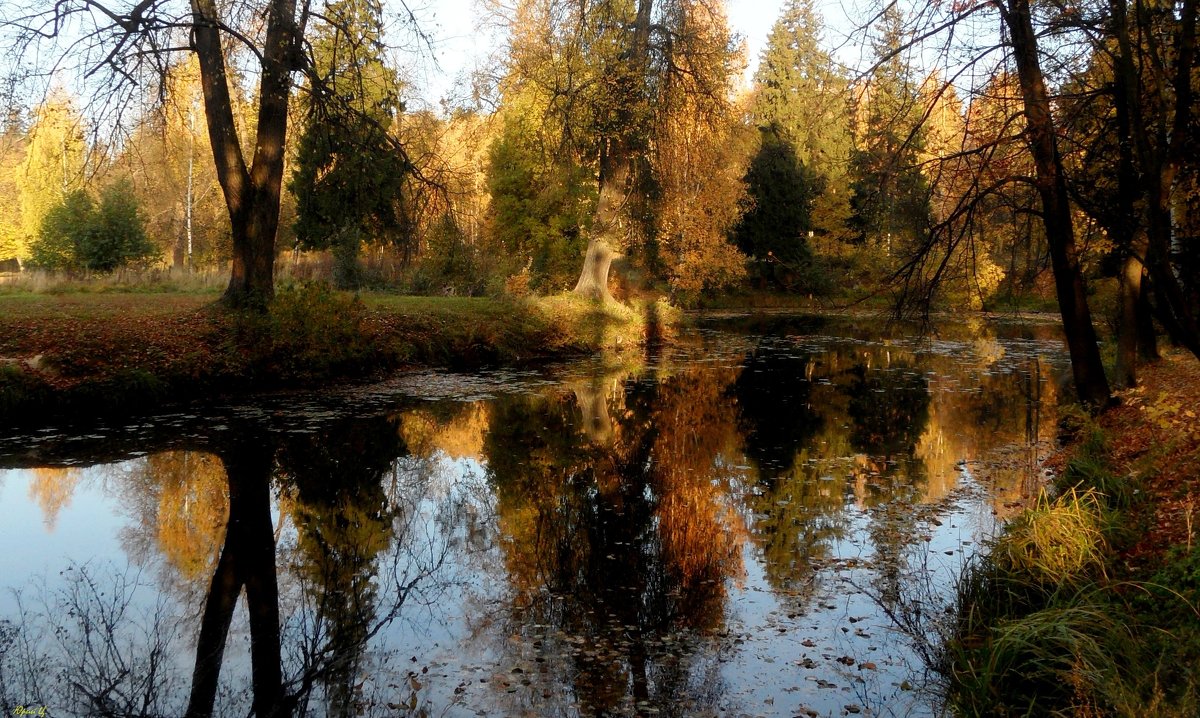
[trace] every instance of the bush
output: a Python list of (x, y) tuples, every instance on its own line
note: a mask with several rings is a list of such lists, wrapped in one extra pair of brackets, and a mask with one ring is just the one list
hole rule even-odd
[(62, 201), (48, 212), (31, 247), (31, 264), (48, 269), (75, 271), (83, 270), (109, 272), (119, 267), (144, 260), (152, 256), (155, 251), (145, 232), (145, 221), (139, 212), (130, 183), (123, 180), (105, 187), (101, 192), (98, 205), (85, 190), (76, 190), (67, 194)]
[(310, 283), (279, 289), (269, 308), (270, 353), (267, 358), (284, 376), (321, 375), (340, 369), (353, 369), (364, 366), (375, 350), (365, 327), (366, 309), (359, 298), (338, 294), (326, 283)]
[(265, 312), (250, 310), (237, 311), (227, 317), (228, 322), (221, 334), (226, 345), (218, 355), (233, 363), (222, 370), (253, 382), (265, 380), (272, 383), (326, 379), (339, 374), (353, 375), (378, 365), (387, 347), (377, 346), (373, 334), (367, 325), (367, 311), (359, 297), (337, 292), (325, 281), (280, 286)]

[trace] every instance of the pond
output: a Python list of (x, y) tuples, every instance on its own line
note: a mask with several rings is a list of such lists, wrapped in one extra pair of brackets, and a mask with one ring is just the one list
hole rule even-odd
[(5, 708), (46, 706), (46, 714), (197, 715), (593, 715), (938, 715), (937, 692), (928, 688), (921, 653), (935, 637), (961, 568), (1040, 480), (1039, 461), (1052, 447), (1066, 357), (1054, 327), (1003, 323), (947, 326), (923, 338), (856, 317), (732, 316), (708, 320), (643, 356), (593, 359), (528, 370), (405, 373), (380, 384), (184, 407), (122, 423), (82, 423), (0, 435), (0, 696)]

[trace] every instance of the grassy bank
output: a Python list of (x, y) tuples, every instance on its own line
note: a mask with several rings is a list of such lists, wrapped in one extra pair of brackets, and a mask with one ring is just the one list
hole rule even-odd
[(35, 423), (56, 416), (86, 416), (148, 410), (158, 403), (220, 394), (315, 385), (330, 381), (370, 377), (405, 366), (428, 365), (460, 368), (526, 362), (638, 347), (650, 333), (670, 323), (669, 310), (659, 305), (601, 307), (571, 296), (523, 299), (441, 298), (343, 294), (318, 284), (281, 289), (267, 314), (229, 312), (217, 308), (212, 294), (163, 293), (0, 294), (0, 424)]
[(940, 657), (940, 670), (949, 678), (949, 702), (959, 715), (1164, 716), (1200, 716), (1200, 535), (1200, 426), (1195, 413), (1200, 405), (1200, 368), (1191, 357), (1175, 356), (1145, 371), (1142, 387), (1122, 394), (1122, 404), (1097, 418), (1073, 417), (1071, 443), (1056, 460), (1056, 479), (1034, 506), (1010, 522), (986, 556), (970, 566), (960, 583), (956, 619)]

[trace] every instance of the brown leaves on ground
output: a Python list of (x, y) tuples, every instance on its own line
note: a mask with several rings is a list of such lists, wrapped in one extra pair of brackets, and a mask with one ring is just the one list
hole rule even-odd
[(1135, 477), (1148, 495), (1145, 503), (1145, 532), (1126, 555), (1131, 564), (1142, 564), (1174, 545), (1188, 545), (1200, 540), (1200, 381), (1200, 363), (1190, 354), (1176, 351), (1157, 363), (1142, 368), (1140, 386), (1120, 393), (1121, 404), (1100, 415), (1098, 423), (1106, 434), (1113, 469), (1120, 475)]
[(216, 294), (140, 294), (0, 295), (0, 411), (18, 422), (36, 422), (51, 414), (139, 411), (166, 398), (181, 400), (218, 393), (305, 386), (368, 376), (412, 364), (471, 366), (500, 362), (509, 363), (581, 354), (612, 345), (637, 346), (643, 328), (632, 310), (598, 312), (592, 305), (562, 298), (539, 299), (535, 302), (485, 299), (373, 297), (369, 303), (314, 285), (281, 290), (269, 315), (229, 311), (216, 304)]
[(183, 364), (195, 362), (198, 371), (213, 348), (211, 340), (215, 327), (212, 315), (206, 308), (215, 299), (208, 295), (139, 294), (104, 295), (99, 293), (46, 297), (0, 297), (0, 357), (35, 367), (41, 379), (56, 389), (68, 389), (81, 382), (107, 378), (135, 368), (153, 374), (193, 374)]

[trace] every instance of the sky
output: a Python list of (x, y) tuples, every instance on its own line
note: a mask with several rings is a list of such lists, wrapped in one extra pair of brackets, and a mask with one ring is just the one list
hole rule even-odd
[[(422, 28), (432, 36), (436, 66), (426, 60), (414, 71), (416, 83), (426, 89), (421, 93), (425, 102), (435, 109), (443, 97), (463, 97), (468, 90), (463, 86), (455, 87), (455, 80), (485, 58), (500, 42), (499, 37), (480, 24), (483, 13), (480, 0), (423, 0), (408, 0), (408, 6), (415, 13)], [(745, 77), (747, 84), (752, 76), (772, 25), (777, 18), (785, 0), (727, 0), (727, 9), (730, 26), (746, 43), (749, 65)], [(818, 0), (817, 6), (824, 18), (826, 26), (826, 41), (835, 44), (843, 38), (849, 25), (843, 3), (838, 0)]]

